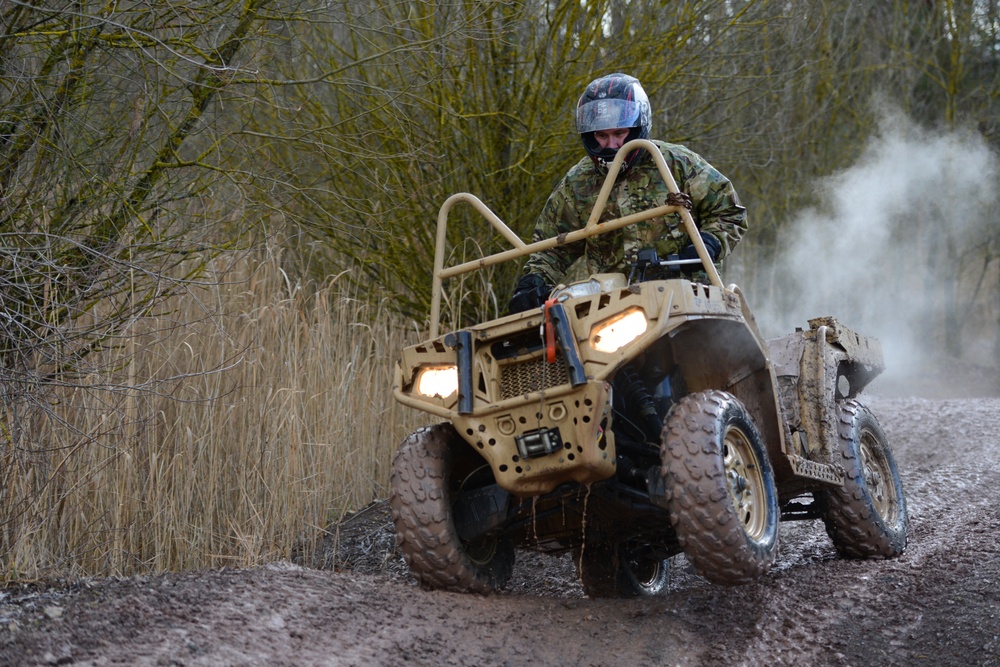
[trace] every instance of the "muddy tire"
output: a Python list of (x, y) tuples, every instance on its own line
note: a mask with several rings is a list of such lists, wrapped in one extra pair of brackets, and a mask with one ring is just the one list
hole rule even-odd
[(416, 431), (402, 442), (394, 458), (390, 481), (390, 505), (396, 532), (397, 545), (415, 578), (425, 587), (463, 592), (489, 593), (503, 587), (511, 577), (514, 561), (514, 550), (511, 544), (494, 536), (467, 542), (460, 539), (453, 520), (453, 506), (459, 489), (494, 481), (489, 467), (457, 434), (451, 424), (439, 424)]
[(835, 453), (835, 460), (845, 468), (846, 480), (842, 487), (816, 494), (826, 528), (840, 556), (850, 558), (893, 558), (903, 553), (908, 540), (908, 515), (900, 475), (885, 433), (872, 413), (857, 401), (847, 400), (838, 404), (838, 431), (839, 453)]
[(773, 473), (760, 434), (743, 404), (727, 392), (711, 390), (685, 396), (671, 409), (662, 435), (661, 458), (671, 521), (688, 560), (699, 574), (715, 584), (732, 585), (750, 582), (766, 573), (776, 556), (779, 513)]
[(579, 579), (587, 596), (591, 598), (624, 598), (649, 597), (661, 594), (666, 588), (669, 577), (669, 560), (664, 560), (641, 556), (624, 543), (586, 544), (582, 549), (577, 549), (574, 555)]

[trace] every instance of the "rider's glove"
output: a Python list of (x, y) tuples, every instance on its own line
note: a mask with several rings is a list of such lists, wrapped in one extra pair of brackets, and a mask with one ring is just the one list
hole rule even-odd
[(544, 304), (552, 290), (544, 278), (537, 274), (529, 274), (522, 277), (518, 282), (508, 307), (508, 313), (512, 314), (540, 307)]
[[(714, 236), (705, 232), (700, 232), (701, 237), (705, 245), (709, 255), (713, 262), (717, 261), (721, 253), (722, 247), (721, 242)], [(693, 244), (682, 249), (679, 255), (679, 259), (700, 259)], [(682, 272), (687, 275), (691, 275), (695, 272), (704, 270), (702, 263), (681, 265)]]

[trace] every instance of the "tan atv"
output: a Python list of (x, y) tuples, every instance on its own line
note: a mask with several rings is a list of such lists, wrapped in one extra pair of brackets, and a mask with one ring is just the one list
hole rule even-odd
[[(741, 584), (766, 574), (777, 550), (779, 520), (822, 519), (839, 553), (856, 559), (899, 556), (907, 543), (908, 517), (898, 470), (882, 427), (855, 396), (884, 368), (880, 344), (827, 318), (811, 320), (810, 329), (765, 342), (738, 287), (723, 287), (689, 212), (681, 207), (663, 206), (613, 221), (597, 223), (614, 181), (609, 175), (585, 229), (527, 245), (474, 196), (462, 193), (449, 198), (439, 212), (430, 339), (401, 351), (393, 391), (398, 401), (445, 420), (417, 431), (403, 441), (393, 461), (390, 501), (400, 550), (415, 577), (426, 587), (486, 593), (503, 587), (511, 576), (516, 549), (573, 553), (585, 592), (592, 597), (653, 595), (667, 584), (668, 559), (682, 552), (700, 575), (718, 584)], [(438, 331), (442, 283), (447, 278), (672, 212), (680, 213), (710, 279), (708, 286), (680, 278), (644, 279), (676, 268), (677, 262), (642, 253), (631, 274), (604, 274), (554, 290), (545, 306), (442, 335)], [(448, 211), (458, 202), (470, 203), (515, 248), (449, 269), (443, 266)], [(658, 148), (650, 142), (636, 139), (622, 147), (608, 174), (616, 174), (624, 155), (638, 147), (650, 151), (671, 193), (678, 189)]]

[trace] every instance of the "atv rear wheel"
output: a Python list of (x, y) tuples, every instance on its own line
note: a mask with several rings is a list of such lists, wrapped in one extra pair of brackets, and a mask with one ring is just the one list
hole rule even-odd
[(495, 483), (489, 467), (458, 435), (451, 424), (444, 423), (418, 430), (404, 440), (394, 458), (390, 481), (390, 503), (398, 546), (412, 573), (422, 585), (431, 588), (465, 592), (490, 593), (504, 586), (511, 576), (514, 562), (514, 548), (510, 542), (489, 534), (470, 541), (460, 539), (454, 523), (454, 508), (460, 492)]
[(731, 585), (749, 582), (765, 574), (776, 556), (779, 512), (773, 472), (758, 430), (744, 405), (728, 392), (710, 390), (685, 396), (671, 409), (663, 432), (661, 450), (662, 468), (671, 520), (688, 560), (697, 572), (713, 583)]
[(816, 494), (826, 528), (839, 554), (849, 558), (893, 558), (903, 553), (908, 537), (908, 515), (900, 476), (885, 433), (872, 413), (857, 401), (849, 400), (838, 403), (839, 460), (847, 472), (844, 486)]
[(650, 557), (623, 543), (588, 543), (575, 551), (574, 557), (578, 575), (587, 596), (591, 598), (624, 598), (657, 596), (665, 590), (669, 576), (669, 560)]

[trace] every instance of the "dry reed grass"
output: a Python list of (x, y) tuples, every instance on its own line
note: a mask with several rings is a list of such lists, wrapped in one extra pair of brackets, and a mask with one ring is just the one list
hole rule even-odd
[[(28, 436), (21, 447), (10, 447), (9, 433), (0, 430), (0, 554), (4, 579), (89, 575), (128, 575), (144, 572), (223, 566), (246, 566), (312, 552), (330, 522), (386, 493), (391, 456), (402, 437), (416, 426), (419, 416), (399, 406), (391, 397), (391, 361), (404, 343), (407, 325), (384, 309), (352, 298), (335, 278), (311, 291), (291, 283), (274, 260), (240, 266), (237, 278), (199, 289), (176, 301), (172, 314), (145, 323), (105, 364), (120, 363), (125, 381), (118, 386), (68, 388), (45, 411), (19, 416)], [(12, 424), (15, 414), (0, 415), (0, 424)]]

